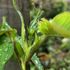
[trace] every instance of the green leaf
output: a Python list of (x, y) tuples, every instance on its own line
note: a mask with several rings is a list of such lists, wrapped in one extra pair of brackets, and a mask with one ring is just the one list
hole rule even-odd
[(49, 21), (47, 19), (43, 18), (42, 17), (41, 21), (38, 22), (38, 32), (42, 32), (40, 33), (44, 34), (48, 36), (52, 36), (56, 35), (56, 33), (52, 28)]
[(14, 47), (16, 51), (14, 52), (17, 52), (18, 57), (21, 57), (19, 58), (24, 57), (24, 52), (22, 46), (22, 41), (21, 37), (16, 37), (16, 40), (14, 42)]
[(11, 28), (6, 21), (6, 17), (3, 17), (3, 20), (1, 25), (0, 26), (0, 36), (4, 34), (8, 34), (7, 33), (13, 37), (15, 37), (16, 33), (16, 30)]
[(66, 37), (70, 37), (70, 12), (64, 12), (60, 14), (59, 14), (52, 19), (51, 26), (55, 32), (56, 32), (61, 36)]
[(43, 70), (43, 67), (39, 59), (36, 55), (35, 53), (31, 59), (33, 63), (34, 63), (38, 70)]
[(8, 38), (5, 36), (0, 36), (1, 40), (0, 41), (0, 70), (3, 70), (4, 66), (6, 63), (10, 58), (13, 54), (14, 50), (13, 45), (9, 38)]
[[(39, 9), (35, 9), (34, 7), (34, 11), (33, 9), (32, 13), (35, 12), (37, 14), (31, 16), (33, 16), (34, 17), (30, 24), (30, 26), (28, 30), (29, 32), (29, 34), (33, 35), (37, 30), (37, 23), (41, 16), (42, 16), (43, 13), (44, 12)], [(37, 10), (37, 11), (36, 12), (36, 10)]]
[(49, 25), (49, 21), (47, 19), (43, 18), (42, 18), (40, 22), (38, 24), (38, 28), (40, 32), (44, 34), (48, 34), (48, 33), (49, 27), (48, 29)]
[(8, 25), (6, 21), (6, 17), (3, 17), (3, 21), (1, 25), (0, 26), (0, 35), (1, 35), (10, 30), (11, 30), (10, 26)]

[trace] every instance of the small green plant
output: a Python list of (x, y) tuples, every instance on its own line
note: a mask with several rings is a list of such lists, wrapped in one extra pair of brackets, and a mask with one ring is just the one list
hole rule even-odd
[[(29, 27), (28, 28), (28, 39), (27, 41), (26, 35), (23, 16), (22, 15), (18, 8), (17, 8), (15, 0), (13, 0), (13, 5), (15, 9), (20, 17), (21, 21), (21, 36), (18, 36), (16, 30), (12, 28), (7, 24), (6, 19), (7, 18), (3, 17), (3, 21), (1, 25), (0, 26), (0, 70), (3, 70), (5, 64), (9, 59), (12, 55), (16, 55), (16, 58), (17, 56), (19, 62), (20, 62), (22, 70), (27, 70), (27, 67), (26, 67), (30, 60), (32, 61), (38, 70), (43, 70), (43, 68), (39, 60), (36, 55), (36, 50), (41, 46), (48, 36), (54, 36), (58, 35), (56, 36), (68, 37), (69, 39), (70, 35), (70, 12), (64, 12), (60, 14), (55, 17), (50, 21), (46, 20), (48, 19), (42, 18), (41, 21), (38, 21), (38, 15), (40, 15), (40, 13), (38, 13), (36, 18), (32, 21), (31, 22)], [(30, 65), (30, 70), (31, 70), (31, 66)]]

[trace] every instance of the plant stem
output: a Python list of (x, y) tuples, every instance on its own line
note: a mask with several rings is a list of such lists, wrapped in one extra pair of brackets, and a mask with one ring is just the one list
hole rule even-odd
[(22, 60), (21, 63), (22, 70), (26, 70), (26, 62), (25, 64)]
[(31, 60), (30, 59), (36, 51), (43, 43), (46, 39), (47, 37), (48, 36), (44, 35), (40, 37), (39, 41), (38, 41), (34, 44), (31, 46), (31, 51), (29, 55), (27, 60)]

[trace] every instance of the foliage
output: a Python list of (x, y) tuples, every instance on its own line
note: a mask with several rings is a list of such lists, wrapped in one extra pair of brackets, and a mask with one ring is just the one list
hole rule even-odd
[[(0, 70), (3, 70), (3, 68), (5, 64), (13, 54), (14, 51), (14, 47), (13, 47), (12, 38), (14, 38), (16, 31), (10, 27), (6, 22), (6, 18), (5, 17), (3, 17), (3, 22), (2, 22), (2, 25), (0, 26)], [(13, 32), (13, 35), (12, 35)], [(11, 38), (11, 37), (13, 37)]]
[[(51, 29), (51, 32), (52, 32), (52, 30), (55, 31), (56, 33), (58, 33), (59, 36), (63, 36), (63, 37), (70, 37), (69, 33), (70, 34), (69, 26), (70, 27), (69, 23), (70, 23), (70, 18), (69, 17), (70, 17), (69, 13), (70, 14), (70, 12), (64, 12), (64, 13), (62, 13), (54, 17), (49, 23), (46, 19), (44, 23), (44, 19), (42, 20), (43, 23), (39, 24), (39, 29), (41, 32), (42, 30), (44, 30), (43, 32), (47, 33), (47, 30), (50, 30)], [(55, 29), (55, 27), (57, 28)], [(40, 30), (42, 28), (42, 30)], [(46, 27), (46, 28), (43, 28)], [(57, 25), (59, 25), (57, 26)], [(67, 21), (66, 21), (67, 20)], [(66, 21), (66, 22), (65, 21)], [(47, 24), (46, 23), (47, 23)]]
[[(0, 59), (2, 62), (2, 60), (6, 62), (4, 63), (3, 66), (2, 65), (2, 63), (0, 63), (1, 68), (2, 67), (5, 67), (4, 66), (4, 64), (6, 63), (13, 54), (13, 53), (17, 55), (16, 56), (20, 62), (22, 69), (22, 70), (26, 70), (27, 67), (26, 66), (29, 61), (30, 63), (30, 60), (33, 62), (35, 67), (39, 70), (44, 70), (41, 68), (43, 68), (40, 62), (40, 61), (36, 55), (33, 55), (37, 52), (36, 51), (43, 43), (49, 35), (55, 36), (55, 35), (64, 37), (68, 37), (69, 39), (70, 35), (70, 23), (69, 25), (70, 21), (70, 12), (65, 12), (60, 14), (55, 17), (50, 21), (46, 20), (48, 19), (42, 19), (40, 22), (39, 19), (38, 14), (31, 23), (28, 29), (28, 41), (26, 37), (26, 32), (24, 24), (24, 20), (22, 15), (17, 6), (16, 7), (16, 3), (15, 0), (13, 0), (13, 5), (20, 18), (21, 22), (21, 36), (18, 36), (14, 28), (13, 30), (7, 23), (6, 25), (6, 21), (7, 20), (3, 19), (3, 23), (0, 27), (0, 32), (1, 30), (0, 35), (0, 37), (1, 39), (4, 34), (5, 36), (6, 37), (2, 39), (0, 43), (0, 49), (3, 49), (1, 50), (0, 51), (1, 55)], [(10, 49), (6, 51), (8, 52), (6, 53), (3, 51), (7, 49)], [(8, 54), (8, 56), (6, 60), (5, 59)], [(34, 27), (35, 24), (36, 26), (34, 29)], [(32, 31), (31, 29), (33, 29), (33, 33)], [(35, 30), (35, 29), (36, 28), (38, 29)], [(4, 39), (6, 38), (7, 40)], [(4, 69), (0, 69), (1, 70), (2, 70)]]

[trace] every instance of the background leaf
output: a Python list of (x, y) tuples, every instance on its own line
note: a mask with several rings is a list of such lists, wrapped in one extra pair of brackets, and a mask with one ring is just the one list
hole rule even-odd
[(59, 14), (52, 19), (52, 21), (51, 25), (54, 31), (56, 32), (61, 36), (66, 37), (70, 37), (70, 12), (64, 12), (60, 14)]

